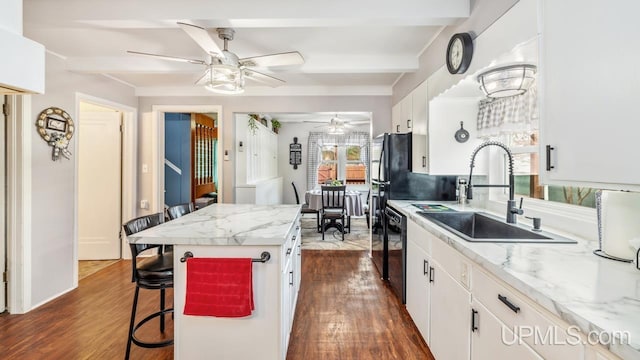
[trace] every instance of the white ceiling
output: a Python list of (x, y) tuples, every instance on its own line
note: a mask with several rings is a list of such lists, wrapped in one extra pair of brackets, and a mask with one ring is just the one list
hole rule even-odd
[(336, 93), (391, 94), (391, 87), (401, 74), (418, 70), (418, 56), (444, 26), (455, 24), (470, 14), (469, 0), (333, 0), (315, 1), (285, 0), (224, 0), (214, 1), (192, 0), (109, 0), (24, 0), (24, 35), (44, 45), (48, 51), (64, 58), (70, 71), (104, 74), (130, 84), (140, 96), (157, 94), (174, 95), (211, 94), (193, 84), (204, 70), (204, 66), (143, 57), (127, 54), (129, 50), (204, 60), (206, 53), (176, 25), (180, 21), (206, 27), (214, 39), (222, 47), (215, 31), (216, 27), (232, 27), (236, 30), (235, 39), (229, 43), (229, 49), (241, 58), (290, 51), (299, 51), (306, 60), (304, 65), (258, 70), (285, 80), (287, 84), (277, 90), (248, 82), (246, 95)]

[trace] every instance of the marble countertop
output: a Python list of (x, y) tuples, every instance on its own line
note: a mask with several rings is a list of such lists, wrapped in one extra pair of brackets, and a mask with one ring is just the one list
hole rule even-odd
[[(640, 359), (640, 271), (632, 264), (627, 264), (609, 260), (593, 255), (593, 250), (598, 248), (597, 242), (584, 240), (549, 229), (544, 230), (577, 240), (578, 244), (471, 243), (460, 238), (417, 214), (420, 210), (411, 204), (417, 203), (430, 204), (438, 202), (428, 202), (397, 200), (390, 200), (388, 204), (401, 212), (416, 223), (470, 259), (476, 264), (490, 272), (524, 294), (544, 308), (572, 325), (576, 325), (586, 334), (592, 331), (614, 335), (626, 332), (629, 336), (629, 343), (605, 345), (613, 353), (625, 359)], [(456, 204), (442, 203), (456, 210), (462, 210)], [(464, 210), (474, 210), (467, 206)]]
[(266, 205), (244, 204), (213, 204), (179, 218), (129, 236), (127, 240), (131, 243), (165, 244), (182, 245), (204, 245), (225, 246), (233, 245), (256, 246), (283, 245), (287, 238), (301, 209), (301, 205)]

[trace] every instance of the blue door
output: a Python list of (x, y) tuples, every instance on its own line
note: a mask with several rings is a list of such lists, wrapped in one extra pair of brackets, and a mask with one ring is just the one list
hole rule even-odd
[(191, 114), (185, 113), (165, 113), (165, 205), (170, 206), (191, 202), (191, 130)]

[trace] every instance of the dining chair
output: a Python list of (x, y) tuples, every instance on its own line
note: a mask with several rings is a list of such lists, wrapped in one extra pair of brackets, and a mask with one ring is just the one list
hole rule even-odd
[[(345, 217), (346, 213), (345, 202), (346, 188), (345, 184), (340, 186), (321, 186), (322, 198), (321, 224), (322, 240), (324, 240), (325, 229), (333, 226), (340, 230), (342, 234), (342, 241), (344, 241), (345, 225)], [(326, 223), (327, 219), (331, 222)], [(341, 223), (337, 223), (339, 219)]]
[(366, 203), (363, 207), (365, 216), (366, 218), (367, 228), (370, 228), (370, 204), (369, 206), (371, 191), (370, 188), (367, 194)]
[(194, 211), (194, 205), (191, 201), (190, 203), (181, 204), (169, 207), (167, 210), (168, 215), (170, 220), (174, 220), (175, 219), (183, 216)]
[[(157, 342), (144, 341), (137, 338), (135, 333), (142, 325), (155, 318), (160, 318), (160, 332), (164, 334), (165, 326), (165, 315), (173, 312), (173, 308), (165, 308), (165, 293), (167, 288), (173, 288), (173, 252), (163, 252), (163, 245), (153, 244), (144, 244), (130, 243), (132, 258), (132, 280), (136, 285), (130, 321), (128, 340), (126, 350), (125, 359), (129, 359), (132, 343), (145, 348), (155, 348), (173, 345), (173, 337)], [(140, 288), (151, 290), (160, 290), (160, 310), (145, 317), (137, 323), (135, 322)], [(164, 222), (164, 213), (151, 214), (133, 219), (123, 225), (125, 233), (128, 236), (160, 224)], [(158, 254), (138, 258), (139, 254), (147, 250), (158, 248)]]
[[(301, 210), (301, 214), (315, 214), (316, 216), (316, 227), (317, 231), (320, 231), (320, 222), (319, 211), (315, 209), (309, 207), (309, 204), (308, 204), (305, 199), (305, 203), (302, 206)], [(296, 186), (294, 182), (291, 183), (293, 188), (296, 200), (296, 204), (300, 205), (300, 201)]]

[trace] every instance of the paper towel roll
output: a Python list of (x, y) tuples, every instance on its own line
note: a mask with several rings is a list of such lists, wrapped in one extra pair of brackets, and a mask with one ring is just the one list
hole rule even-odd
[(629, 242), (632, 239), (640, 236), (640, 193), (625, 192), (619, 191), (602, 191), (602, 222), (603, 242), (602, 246), (605, 253), (609, 255), (627, 259), (635, 259), (635, 251)]

